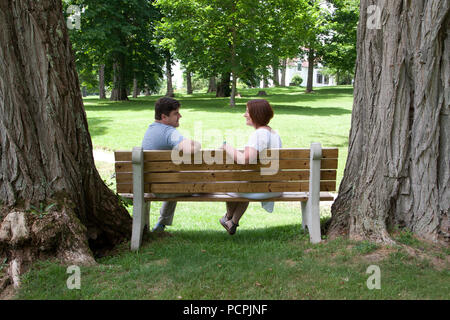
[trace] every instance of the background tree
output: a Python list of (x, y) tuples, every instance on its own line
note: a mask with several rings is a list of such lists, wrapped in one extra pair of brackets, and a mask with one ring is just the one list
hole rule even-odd
[(443, 0), (425, 2), (415, 1), (377, 1), (374, 7), (372, 1), (362, 0), (360, 4), (360, 16), (358, 30), (357, 55), (354, 104), (349, 142), (349, 153), (338, 197), (332, 207), (332, 217), (329, 236), (347, 234), (353, 239), (366, 239), (388, 243), (392, 242), (389, 233), (394, 227), (407, 228), (419, 236), (429, 240), (449, 242), (450, 170), (450, 125), (449, 121), (450, 53), (449, 27), (450, 23), (450, 2)]
[(337, 84), (350, 84), (351, 80), (354, 76), (356, 57), (357, 27), (359, 16), (359, 0), (329, 0), (335, 9), (330, 12), (328, 20), (331, 36), (325, 39), (325, 49), (322, 56), (322, 63), (330, 70), (331, 75), (336, 76), (337, 80)]
[(100, 0), (66, 0), (66, 5), (79, 5), (83, 12), (81, 16), (81, 30), (71, 30), (70, 35), (73, 42), (79, 70), (88, 69), (98, 70), (104, 64), (106, 80), (112, 82), (111, 100), (128, 100), (127, 91), (133, 84), (135, 78), (140, 88), (147, 87), (152, 91), (156, 88), (162, 75), (162, 67), (164, 60), (161, 52), (154, 43), (154, 30), (155, 24), (160, 18), (159, 12), (152, 4), (151, 0), (132, 0), (123, 2)]
[(297, 12), (300, 22), (300, 26), (299, 35), (303, 40), (299, 43), (303, 45), (301, 53), (306, 54), (308, 63), (308, 73), (306, 90), (307, 94), (313, 91), (313, 76), (314, 68), (321, 58), (323, 56), (325, 41), (329, 34), (329, 23), (328, 25), (329, 10), (326, 4), (328, 3), (317, 0), (307, 0), (305, 8), (301, 8)]
[(264, 22), (262, 13), (264, 2), (256, 2), (248, 0), (216, 0), (212, 1), (200, 0), (182, 0), (178, 1), (158, 0), (156, 4), (164, 16), (160, 27), (165, 37), (164, 41), (171, 44), (178, 60), (193, 71), (201, 73), (206, 79), (216, 75), (220, 78), (217, 88), (216, 96), (230, 96), (230, 106), (235, 104), (234, 98), (236, 91), (236, 83), (238, 78), (251, 76), (255, 74), (255, 70), (262, 65), (267, 66), (267, 44), (264, 40), (263, 27)]
[[(303, 0), (267, 0), (262, 3), (260, 12), (261, 18), (261, 22), (259, 28), (261, 28), (261, 34), (260, 41), (268, 45), (260, 47), (266, 51), (262, 56), (267, 57), (268, 62), (271, 66), (272, 70), (272, 79), (275, 86), (280, 85), (279, 70), (281, 67), (285, 73), (287, 58), (294, 58), (298, 56), (302, 44), (304, 31), (302, 23), (303, 16), (301, 13), (306, 7), (306, 2)], [(261, 79), (269, 74), (260, 73)], [(260, 61), (263, 65), (264, 60)]]
[(129, 238), (131, 233), (131, 218), (116, 196), (103, 182), (95, 167), (92, 151), (92, 144), (88, 128), (72, 51), (66, 27), (61, 0), (20, 0), (0, 2), (0, 188), (1, 209), (0, 214), (0, 256), (6, 257), (9, 264), (8, 272), (14, 284), (18, 285), (18, 275), (25, 271), (30, 262), (41, 258), (56, 257), (67, 263), (72, 263), (77, 265), (95, 263), (93, 256)]

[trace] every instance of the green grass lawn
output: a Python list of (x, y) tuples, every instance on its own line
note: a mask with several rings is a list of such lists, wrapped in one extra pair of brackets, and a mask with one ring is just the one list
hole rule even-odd
[[(312, 142), (321, 142), (323, 147), (336, 147), (340, 148), (338, 175), (338, 182), (341, 180), (347, 156), (348, 138), (350, 127), (353, 98), (353, 89), (351, 86), (320, 88), (313, 94), (305, 94), (303, 89), (296, 87), (266, 89), (268, 96), (264, 97), (271, 103), (275, 114), (269, 125), (278, 131), (282, 139), (284, 148), (309, 148)], [(245, 125), (244, 113), (247, 101), (257, 98), (258, 89), (241, 89), (240, 93), (242, 97), (236, 99), (236, 108), (229, 107), (229, 98), (215, 98), (213, 94), (176, 95), (182, 105), (180, 112), (182, 116), (179, 129), (186, 137), (194, 138), (202, 142), (203, 148), (215, 148), (222, 144), (224, 139), (236, 147), (243, 147), (253, 129)], [(112, 102), (95, 98), (88, 98), (84, 100), (88, 119), (89, 129), (95, 147), (110, 150), (129, 150), (133, 147), (141, 145), (143, 136), (148, 126), (154, 119), (154, 102), (161, 96), (151, 96), (132, 99), (127, 102)]]
[[(302, 232), (300, 203), (276, 203), (274, 213), (267, 214), (258, 203), (251, 203), (235, 236), (229, 236), (218, 221), (225, 211), (225, 203), (178, 203), (173, 225), (165, 235), (150, 235), (138, 252), (129, 252), (129, 242), (117, 248), (114, 254), (98, 259), (98, 266), (81, 267), (81, 290), (69, 290), (66, 285), (67, 278), (66, 267), (52, 261), (38, 262), (25, 277), (17, 298), (22, 299), (269, 299), (450, 299), (448, 258), (450, 251), (416, 240), (413, 235), (404, 231), (394, 234), (399, 245), (387, 247), (365, 242), (356, 242), (344, 239), (326, 240), (318, 245), (309, 244), (309, 235)], [(338, 146), (340, 151), (338, 180), (342, 177), (346, 156), (352, 104), (352, 87), (335, 87), (318, 89), (315, 94), (307, 95), (299, 88), (272, 88), (265, 90), (276, 114), (270, 125), (280, 133), (285, 147), (309, 147), (311, 142), (321, 142), (324, 147)], [(153, 106), (157, 96), (135, 98), (128, 102), (112, 102), (90, 98), (84, 100), (94, 147), (107, 150), (128, 149), (140, 145), (145, 129), (153, 120)], [(258, 89), (239, 90), (243, 98), (237, 99), (238, 105), (233, 109), (228, 106), (228, 99), (217, 99), (208, 94), (176, 95), (182, 102), (180, 129), (188, 137), (201, 122), (202, 129), (214, 128), (218, 135), (233, 131), (242, 136), (244, 144), (252, 128), (246, 128), (243, 116), (246, 101), (254, 98)], [(367, 281), (370, 275), (365, 272), (370, 265), (379, 266), (381, 273), (381, 289), (368, 290)], [(111, 164), (96, 162), (98, 170), (106, 182), (115, 188), (111, 175), (114, 170)], [(159, 215), (160, 202), (154, 202), (151, 207), (150, 222), (152, 227)], [(215, 148), (217, 141), (205, 137), (202, 144), (207, 148)], [(330, 216), (329, 204), (321, 207), (322, 220)]]

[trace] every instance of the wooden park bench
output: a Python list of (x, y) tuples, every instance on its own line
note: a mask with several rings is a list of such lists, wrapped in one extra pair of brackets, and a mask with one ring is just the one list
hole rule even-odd
[[(336, 190), (336, 173), (338, 162), (338, 148), (321, 148), (320, 143), (311, 143), (311, 149), (282, 149), (268, 150), (267, 155), (259, 158), (256, 164), (237, 164), (228, 159), (222, 150), (203, 150), (194, 155), (189, 156), (190, 160), (180, 164), (174, 163), (171, 151), (144, 151), (139, 146), (130, 151), (115, 151), (115, 165), (117, 192), (121, 197), (133, 199), (133, 220), (131, 250), (137, 250), (140, 246), (144, 228), (149, 228), (149, 211), (151, 201), (211, 201), (215, 202), (244, 201), (258, 202), (262, 200), (251, 200), (244, 198), (238, 198), (225, 194), (229, 192), (283, 192), (282, 196), (265, 201), (277, 201), (301, 202), (303, 228), (308, 230), (312, 244), (321, 242), (320, 221), (320, 201), (334, 201), (334, 196), (328, 192)], [(194, 195), (167, 199), (155, 197), (156, 194), (172, 193), (191, 193)], [(262, 170), (266, 170), (275, 164), (279, 167), (275, 174), (262, 174)], [(222, 163), (210, 160), (216, 156), (223, 159)]]

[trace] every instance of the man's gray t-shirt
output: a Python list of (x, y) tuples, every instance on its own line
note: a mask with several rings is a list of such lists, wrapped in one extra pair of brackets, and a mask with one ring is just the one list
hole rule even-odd
[(171, 150), (175, 147), (184, 139), (180, 132), (174, 127), (157, 122), (153, 122), (155, 123), (150, 124), (144, 136), (142, 143), (142, 148), (145, 150)]

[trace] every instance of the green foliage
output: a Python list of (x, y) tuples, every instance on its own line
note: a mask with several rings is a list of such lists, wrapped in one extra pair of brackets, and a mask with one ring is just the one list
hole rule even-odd
[(303, 81), (303, 80), (300, 75), (296, 75), (292, 77), (291, 82), (293, 85), (297, 86), (301, 86), (301, 85)]
[(39, 205), (39, 207), (35, 207), (34, 205), (30, 205), (30, 209), (29, 211), (33, 214), (37, 216), (41, 219), (42, 218), (49, 213), (50, 209), (58, 205), (56, 203), (50, 204), (46, 206), (45, 205), (42, 201)]
[(411, 231), (405, 228), (396, 233), (394, 237), (395, 240), (400, 243), (411, 246), (417, 246), (421, 243), (420, 242), (414, 235)]
[(297, 17), (295, 13), (301, 13), (306, 2), (297, 0), (270, 0), (264, 1), (242, 0), (157, 0), (155, 4), (161, 11), (164, 17), (157, 28), (162, 38), (161, 44), (172, 51), (179, 60), (189, 69), (201, 74), (205, 78), (230, 73), (234, 74), (250, 87), (256, 86), (262, 77), (269, 77), (268, 65), (274, 65), (278, 66), (280, 57), (293, 57), (297, 55), (302, 44), (300, 40), (303, 29), (299, 27), (303, 15)]
[[(353, 76), (356, 59), (357, 25), (359, 18), (359, 0), (331, 0), (331, 2), (335, 8), (328, 18), (328, 22), (331, 36), (326, 38), (325, 45), (325, 49), (323, 52), (323, 60), (324, 64), (334, 70), (335, 70), (334, 74), (343, 79)], [(339, 81), (340, 84), (345, 81)]]
[[(82, 85), (90, 87), (98, 86), (98, 69), (100, 65), (105, 64), (105, 79), (112, 87), (125, 89), (130, 87), (134, 78), (138, 79), (138, 86), (143, 89), (145, 85), (151, 90), (155, 89), (159, 79), (162, 75), (163, 60), (160, 51), (154, 41), (154, 24), (161, 18), (158, 10), (152, 6), (152, 1), (146, 0), (129, 0), (124, 2), (101, 0), (66, 0), (66, 5), (78, 5), (82, 9), (80, 30), (73, 29), (68, 32), (75, 52), (77, 68)], [(113, 68), (114, 64), (116, 68), (114, 72)]]
[(379, 249), (380, 246), (377, 244), (372, 242), (366, 241), (362, 241), (357, 244), (357, 245), (353, 247), (353, 250), (360, 254), (364, 254), (362, 255), (368, 254)]
[(118, 194), (117, 195), (117, 196), (119, 200), (119, 204), (122, 206), (127, 208), (132, 206), (133, 204), (133, 200), (128, 198), (123, 197)]
[[(191, 75), (191, 82), (193, 91), (202, 91), (208, 88), (209, 83), (209, 79), (203, 77), (198, 73), (193, 73), (195, 74)], [(183, 82), (183, 87), (185, 88), (187, 87), (186, 80), (186, 73), (184, 73)]]

